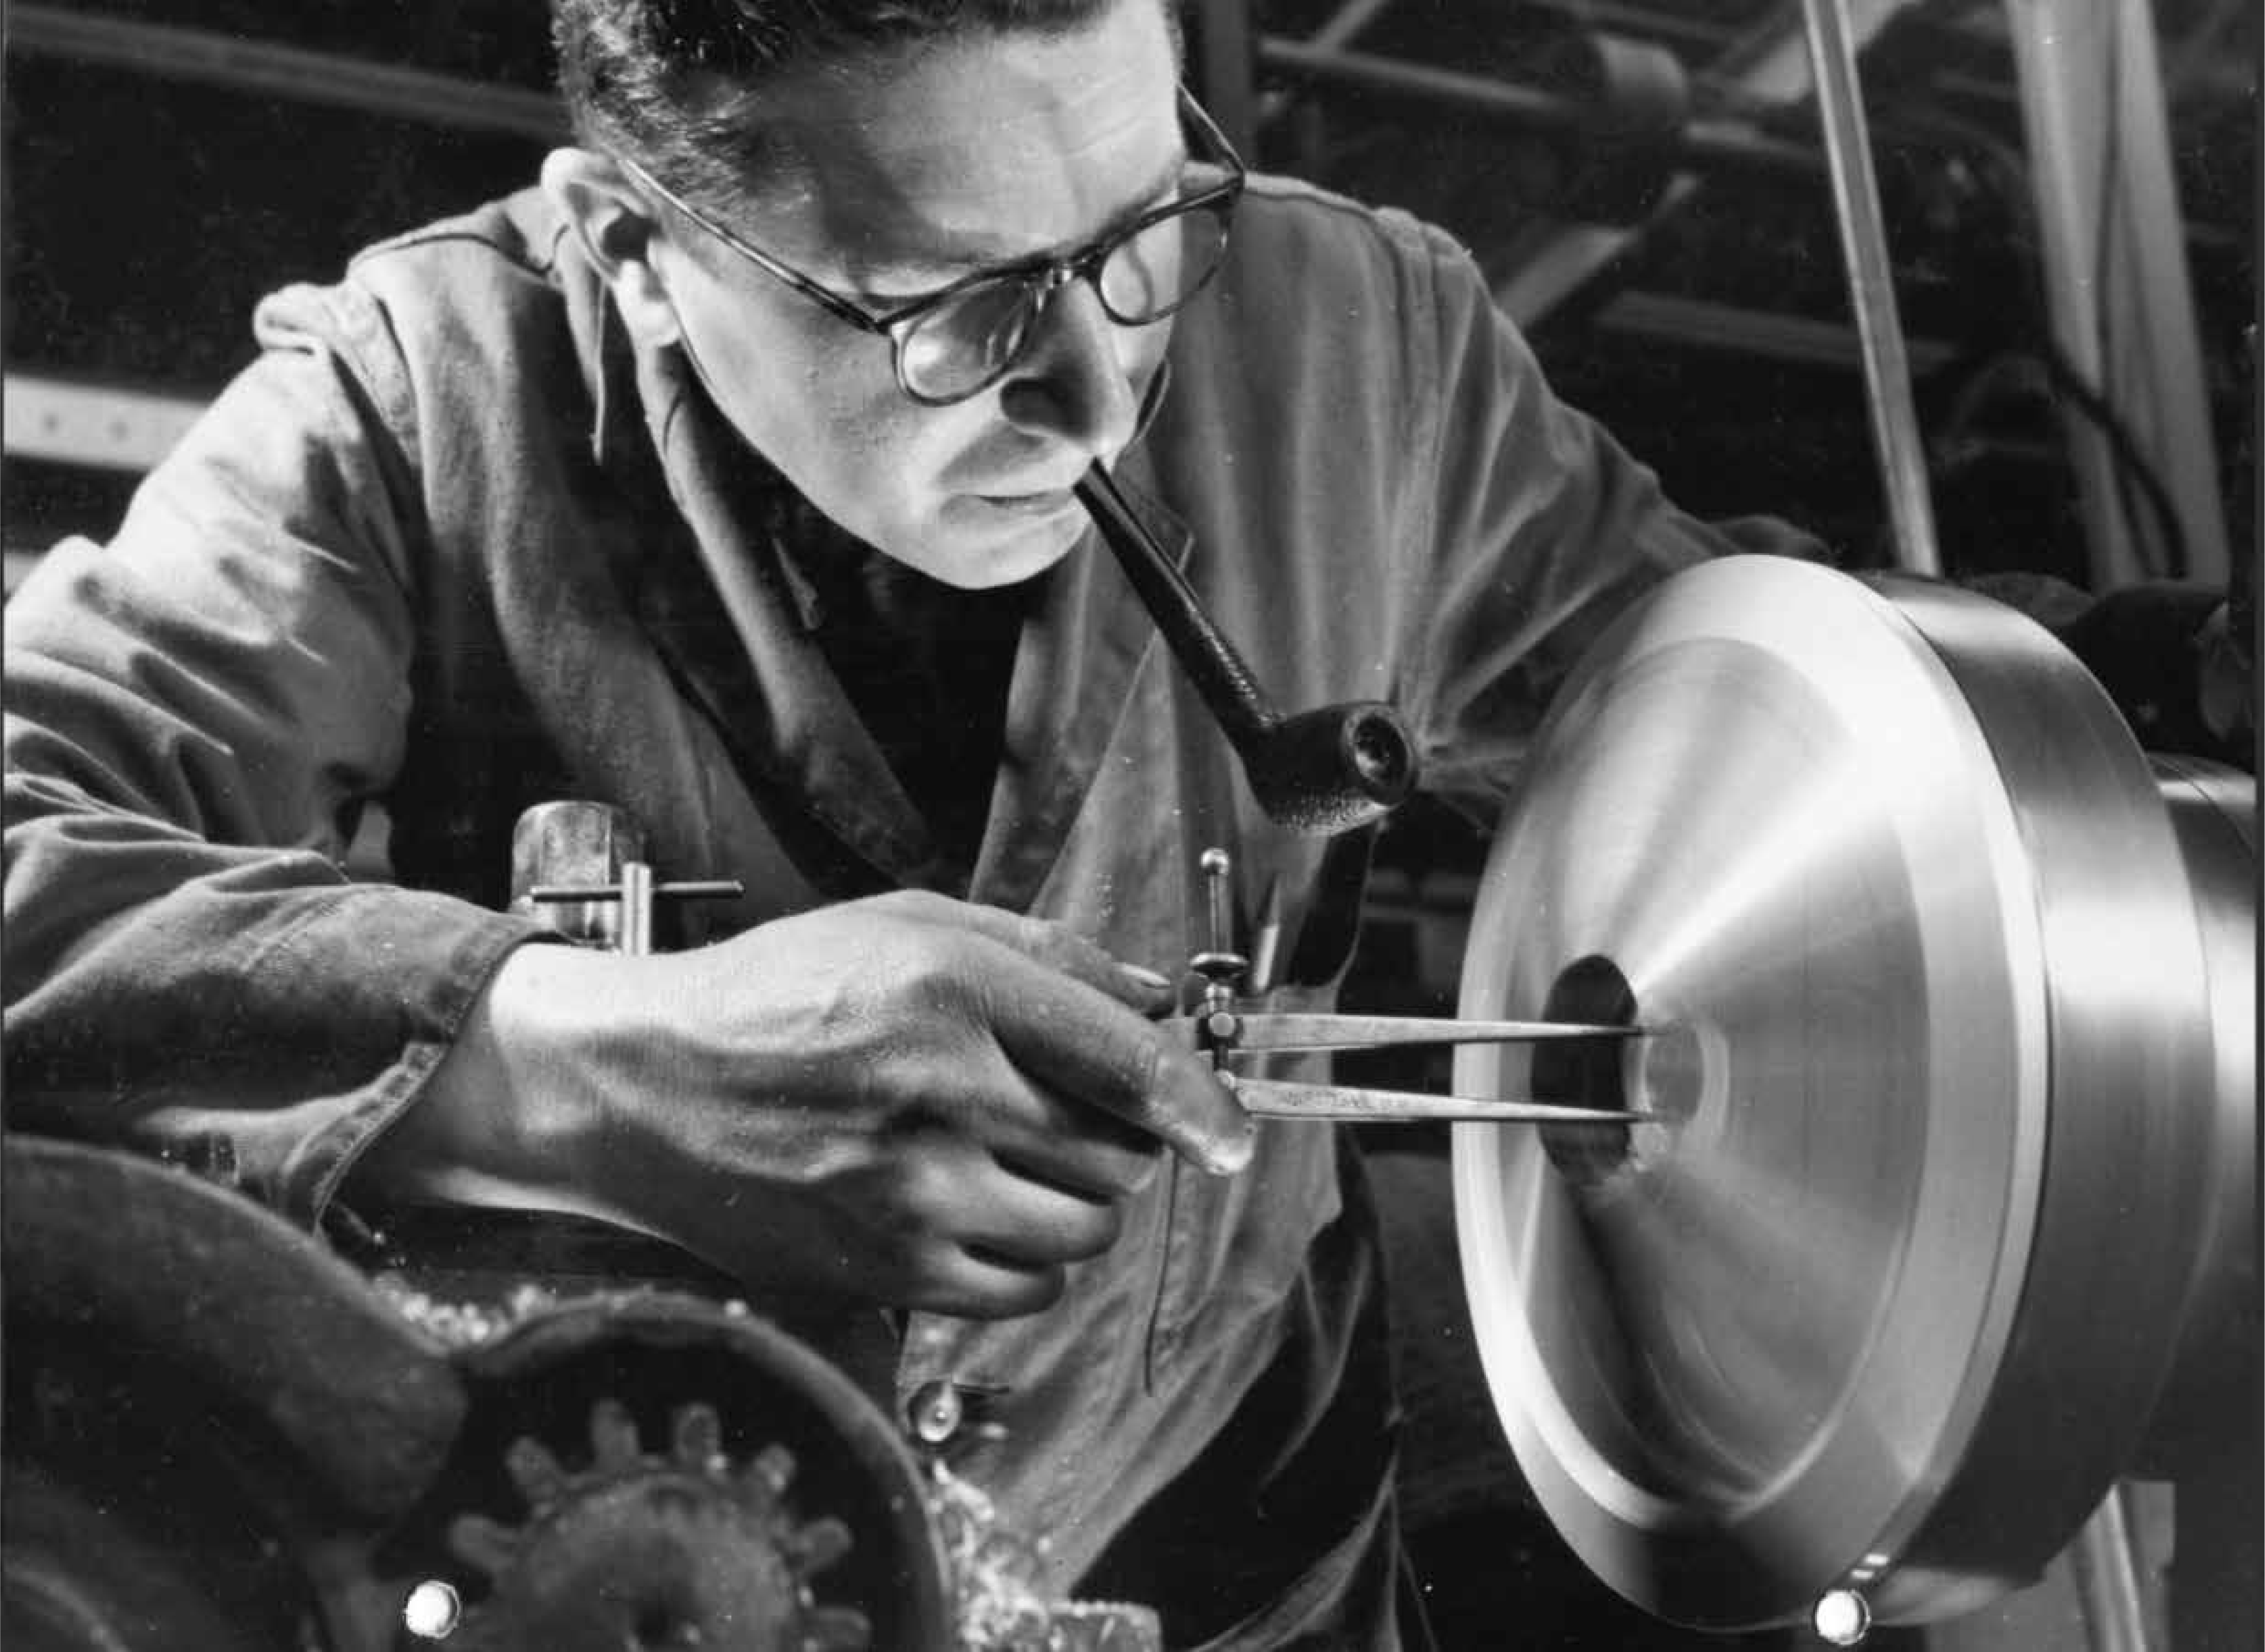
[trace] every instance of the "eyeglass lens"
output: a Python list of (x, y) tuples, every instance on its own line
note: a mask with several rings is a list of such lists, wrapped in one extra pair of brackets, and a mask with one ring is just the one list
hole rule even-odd
[[(972, 393), (1005, 371), (1023, 345), (1045, 290), (1045, 273), (1023, 273), (972, 286), (914, 321), (899, 338), (901, 372), (908, 387), (921, 396), (941, 398)], [(1210, 278), (1222, 257), (1229, 231), (1227, 211), (1206, 205), (1151, 222), (1111, 249), (1096, 274), (1103, 310), (1120, 325), (1139, 325), (1160, 320), (1175, 310)]]

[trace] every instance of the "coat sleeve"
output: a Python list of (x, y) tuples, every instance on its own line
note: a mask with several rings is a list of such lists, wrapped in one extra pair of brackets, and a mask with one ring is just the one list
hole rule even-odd
[(1410, 532), (1401, 538), (1417, 560), (1404, 574), (1403, 702), (1417, 728), (1427, 789), (1489, 820), (1513, 784), (1525, 751), (1558, 684), (1614, 617), (1661, 579), (1706, 557), (1743, 549), (1824, 558), (1824, 548), (1788, 525), (1761, 516), (1709, 525), (1682, 513), (1664, 498), (1655, 477), (1592, 420), (1555, 397), (1524, 338), (1496, 306), (1474, 261), (1443, 233), (1424, 226), (1429, 302), (1409, 306), (1413, 326), (1432, 325), (1409, 350), (1431, 370), (1420, 375), (1409, 428), (1426, 435), (1430, 463), (1414, 469)]
[(301, 289), (261, 312), (262, 353), (144, 483), (110, 544), (67, 540), (45, 557), (9, 606), (5, 676), (5, 1070), (9, 1126), (231, 1162), (244, 1189), (302, 1222), (315, 1220), (361, 1149), (415, 1096), (498, 962), (533, 926), (444, 897), (349, 879), (339, 864), (363, 800), (382, 790), (401, 762), (407, 720), (419, 506), (398, 357), (386, 374), (382, 320), (367, 297)]

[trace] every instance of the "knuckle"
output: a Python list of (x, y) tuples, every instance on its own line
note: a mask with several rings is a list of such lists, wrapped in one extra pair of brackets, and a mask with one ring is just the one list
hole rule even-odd
[(929, 925), (911, 925), (899, 929), (893, 938), (892, 951), (905, 974), (917, 979), (929, 979), (955, 973), (961, 956), (948, 933)]
[(1118, 1081), (1127, 1117), (1150, 1129), (1169, 1120), (1169, 1110), (1165, 1102), (1169, 1076), (1165, 1049), (1160, 1038), (1145, 1037), (1131, 1042), (1121, 1059)]
[(1072, 929), (1057, 921), (1018, 913), (1014, 919), (1014, 934), (1023, 949), (1041, 961), (1067, 971), (1086, 962), (1092, 948)]
[(945, 903), (943, 898), (931, 891), (918, 889), (899, 889), (868, 897), (861, 903), (870, 910), (887, 915), (923, 921), (934, 921)]
[(893, 1216), (897, 1224), (906, 1232), (924, 1237), (939, 1226), (951, 1206), (950, 1180), (930, 1155), (920, 1154), (908, 1157), (898, 1168), (894, 1183)]
[(899, 1268), (915, 1267), (944, 1228), (948, 1208), (939, 1201), (937, 1175), (922, 1161), (916, 1158), (895, 1162), (885, 1176), (877, 1179), (874, 1199), (865, 1215), (866, 1226), (877, 1248)]
[(1052, 1306), (1061, 1298), (1067, 1287), (1067, 1268), (1060, 1264), (1049, 1264), (1026, 1272), (1019, 1283), (1021, 1288), (1002, 1293), (1008, 1299), (1002, 1305), (1001, 1316), (1038, 1312)]
[(864, 1063), (856, 1081), (860, 1097), (877, 1127), (900, 1153), (915, 1156), (971, 1132), (979, 1109), (980, 1094), (961, 1064), (943, 1059), (931, 1043), (914, 1033), (893, 1039)]
[(914, 927), (902, 934), (892, 949), (890, 974), (894, 996), (920, 1013), (941, 1014), (965, 1008), (982, 991), (978, 973), (969, 969), (965, 948), (950, 932), (932, 927)]
[(1101, 948), (1061, 921), (996, 908), (982, 908), (987, 918), (986, 931), (993, 939), (1041, 967), (1089, 985), (1107, 979), (1109, 959)]

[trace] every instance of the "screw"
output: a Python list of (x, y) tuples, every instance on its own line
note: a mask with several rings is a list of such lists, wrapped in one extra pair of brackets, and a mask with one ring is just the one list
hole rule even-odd
[(1198, 863), (1207, 880), (1209, 950), (1221, 955), (1233, 951), (1232, 926), (1229, 906), (1229, 878), (1233, 865), (1226, 850), (1214, 847), (1205, 849)]

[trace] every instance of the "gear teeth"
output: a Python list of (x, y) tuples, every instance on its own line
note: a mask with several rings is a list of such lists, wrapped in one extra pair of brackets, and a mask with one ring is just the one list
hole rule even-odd
[(519, 1532), (485, 1516), (470, 1514), (459, 1517), (449, 1525), (447, 1539), (448, 1547), (458, 1559), (480, 1570), (492, 1580), (510, 1567), (518, 1558), (521, 1546)]
[(873, 1637), (870, 1624), (863, 1613), (853, 1608), (830, 1605), (813, 1608), (806, 1613), (802, 1634), (801, 1652), (868, 1652)]
[(532, 1437), (519, 1437), (506, 1449), (505, 1463), (506, 1472), (531, 1510), (538, 1510), (550, 1505), (568, 1490), (571, 1481), (557, 1459), (548, 1448)]
[(639, 1435), (634, 1417), (620, 1401), (608, 1397), (598, 1400), (592, 1408), (589, 1431), (594, 1467), (601, 1472), (617, 1473), (637, 1466), (642, 1459)]
[(672, 1459), (681, 1467), (714, 1475), (728, 1470), (728, 1460), (723, 1450), (721, 1424), (715, 1408), (706, 1403), (695, 1401), (680, 1407), (672, 1415)]
[(798, 1575), (806, 1579), (839, 1561), (853, 1547), (854, 1540), (848, 1526), (837, 1517), (823, 1516), (808, 1522), (783, 1538), (780, 1546)]
[(446, 1528), (446, 1546), (462, 1564), (485, 1576), (493, 1592), (467, 1611), (460, 1628), (466, 1652), (513, 1652), (524, 1645), (522, 1616), (549, 1612), (559, 1590), (604, 1589), (619, 1551), (612, 1538), (621, 1531), (651, 1532), (681, 1560), (736, 1567), (754, 1551), (773, 1589), (790, 1590), (773, 1646), (795, 1652), (870, 1652), (874, 1634), (869, 1616), (856, 1607), (818, 1604), (810, 1580), (842, 1560), (855, 1546), (851, 1527), (835, 1516), (797, 1521), (788, 1496), (799, 1468), (794, 1452), (777, 1441), (766, 1445), (741, 1466), (727, 1451), (717, 1408), (699, 1400), (679, 1404), (668, 1413), (668, 1447), (665, 1455), (643, 1452), (636, 1414), (621, 1400), (607, 1395), (593, 1401), (586, 1422), (591, 1462), (570, 1474), (550, 1445), (531, 1434), (514, 1437), (506, 1448), (502, 1466), (528, 1507), (526, 1520), (515, 1525), (476, 1512), (459, 1515)]

